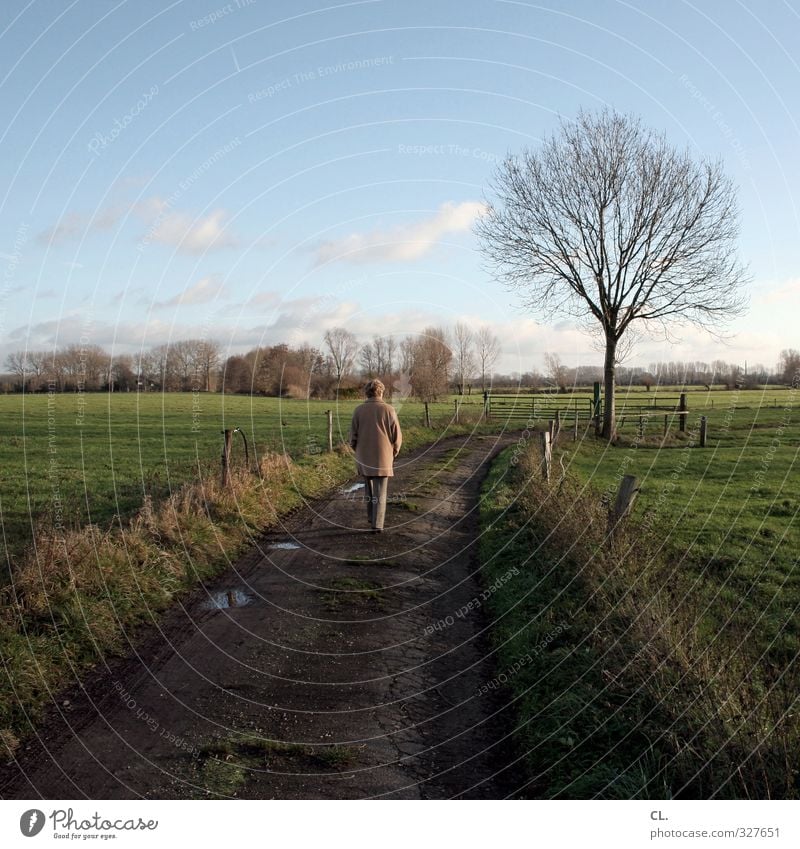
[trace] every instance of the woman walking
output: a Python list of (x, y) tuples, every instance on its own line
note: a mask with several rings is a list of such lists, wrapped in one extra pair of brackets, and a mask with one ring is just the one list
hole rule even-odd
[(393, 476), (393, 462), (402, 444), (402, 435), (397, 414), (393, 407), (383, 400), (385, 385), (378, 379), (367, 382), (365, 389), (366, 401), (358, 406), (353, 413), (350, 432), (350, 445), (355, 451), (357, 472), (364, 477), (368, 519), (373, 531), (379, 533), (383, 531), (388, 487), (388, 478)]

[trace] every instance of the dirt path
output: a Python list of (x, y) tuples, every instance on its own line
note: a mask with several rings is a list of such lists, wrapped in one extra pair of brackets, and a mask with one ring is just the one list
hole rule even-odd
[[(506, 743), (507, 721), (492, 693), (475, 694), (496, 673), (483, 632), (486, 623), (480, 603), (466, 615), (455, 614), (483, 591), (477, 576), (477, 495), (491, 457), (512, 438), (452, 438), (424, 451), (403, 455), (391, 484), (385, 534), (368, 533), (360, 493), (341, 493), (297, 511), (280, 531), (266, 536), (252, 553), (168, 612), (158, 628), (150, 627), (137, 637), (131, 657), (113, 662), (64, 695), (48, 711), (38, 733), (0, 773), (0, 798), (204, 798), (211, 795), (245, 798), (501, 798), (512, 793), (515, 782)], [(211, 607), (211, 600), (220, 595), (235, 606)], [(294, 543), (299, 548), (271, 548), (276, 543)]]

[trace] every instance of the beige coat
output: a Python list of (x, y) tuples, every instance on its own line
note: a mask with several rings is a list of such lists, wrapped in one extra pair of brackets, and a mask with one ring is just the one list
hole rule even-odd
[(402, 434), (396, 412), (392, 406), (377, 398), (368, 398), (365, 402), (358, 406), (353, 413), (350, 432), (350, 445), (355, 451), (358, 474), (365, 476), (393, 476), (393, 461), (400, 449), (402, 442)]

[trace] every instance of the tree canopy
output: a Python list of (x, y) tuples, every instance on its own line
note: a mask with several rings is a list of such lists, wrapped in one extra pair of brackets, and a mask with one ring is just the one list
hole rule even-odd
[(671, 325), (688, 323), (712, 331), (743, 311), (742, 287), (748, 276), (737, 258), (738, 214), (735, 189), (719, 162), (695, 161), (689, 152), (672, 148), (664, 136), (644, 127), (639, 119), (606, 108), (598, 112), (581, 111), (574, 121), (566, 122), (536, 150), (508, 156), (496, 172), (486, 213), (475, 225), (482, 249), (500, 280), (522, 294), (524, 304), (546, 319), (571, 315), (602, 334), (605, 349), (604, 436), (615, 437), (613, 392), (619, 342), (632, 326), (641, 330), (666, 332)]

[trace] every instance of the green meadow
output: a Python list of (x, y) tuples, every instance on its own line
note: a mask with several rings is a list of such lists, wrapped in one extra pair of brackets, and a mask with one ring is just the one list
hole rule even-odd
[[(520, 400), (526, 416), (475, 425), (483, 409), (479, 393), (463, 399), (460, 426), (453, 425), (453, 398), (431, 406), (432, 428), (424, 427), (422, 404), (396, 400), (409, 450), (456, 432), (519, 430), (530, 471), (512, 467), (510, 448), (492, 470), (484, 491), (482, 549), (486, 579), (507, 575), (509, 565), (525, 567), (490, 600), (499, 669), (522, 669), (508, 678), (520, 707), (520, 743), (527, 752), (534, 795), (600, 796), (739, 795), (794, 794), (792, 758), (800, 739), (796, 721), (800, 534), (800, 428), (796, 392), (786, 389), (689, 392), (686, 432), (671, 411), (639, 409), (676, 400), (679, 390), (620, 391), (620, 436), (614, 446), (596, 438), (584, 414), (576, 440), (566, 414), (549, 488), (541, 482), (535, 433), (526, 434), (529, 397)], [(346, 478), (352, 462), (344, 453), (327, 454), (327, 409), (333, 412), (334, 445), (346, 439), (355, 401), (337, 402), (197, 394), (126, 394), (0, 396), (0, 508), (8, 568), (20, 564), (13, 603), (0, 621), (1, 652), (17, 696), (0, 702), (0, 737), (13, 749), (28, 727), (27, 713), (47, 699), (40, 680), (56, 688), (62, 681), (64, 645), (77, 669), (96, 661), (96, 651), (119, 651), (124, 627), (169, 604), (175, 593), (225, 565), (276, 514)], [(624, 535), (610, 549), (605, 541), (605, 511), (624, 474), (638, 477), (641, 489)], [(235, 433), (231, 463), (238, 476), (235, 495), (218, 487), (223, 429), (239, 428), (247, 438), (251, 462), (246, 468), (243, 440)], [(589, 394), (537, 398), (536, 428), (544, 428), (552, 409), (588, 409)], [(55, 559), (23, 557), (35, 537), (45, 541), (53, 524), (65, 528), (65, 547), (52, 550)], [(164, 506), (127, 523), (147, 498)], [(699, 447), (699, 416), (708, 418), (707, 446)], [(265, 480), (252, 475), (255, 457), (265, 458)], [(289, 469), (269, 451), (291, 456), (298, 464)], [(538, 776), (542, 759), (561, 766)]]
[[(659, 548), (673, 569), (667, 577), (680, 592), (707, 600), (702, 626), (711, 638), (723, 631), (738, 632), (778, 664), (793, 659), (800, 650), (800, 631), (796, 614), (800, 598), (800, 392), (787, 390), (766, 392), (742, 391), (689, 394), (690, 413), (684, 434), (679, 431), (677, 420), (669, 420), (670, 434), (665, 440), (663, 413), (644, 420), (641, 437), (638, 416), (626, 418), (616, 446), (606, 445), (590, 437), (560, 442), (563, 464), (596, 493), (611, 499), (622, 475), (636, 475), (641, 486), (632, 514), (634, 521), (659, 538)], [(699, 447), (700, 415), (707, 417), (707, 447)]]
[[(797, 798), (800, 791), (796, 761), (800, 732), (796, 716), (800, 683), (800, 568), (800, 479), (798, 393), (787, 390), (761, 391), (690, 393), (686, 432), (671, 415), (664, 437), (664, 414), (626, 417), (615, 446), (602, 442), (583, 421), (576, 441), (568, 428), (557, 441), (550, 483), (544, 482), (537, 434), (503, 453), (483, 486), (481, 552), (486, 583), (507, 578), (511, 565), (520, 569), (490, 600), (491, 632), (504, 690), (517, 706), (515, 735), (527, 776), (526, 792), (539, 798)], [(623, 475), (636, 475), (641, 488), (628, 520), (609, 538), (607, 515)], [(699, 415), (707, 416), (707, 445), (699, 447)]]
[[(15, 556), (30, 543), (37, 523), (55, 523), (71, 529), (93, 521), (103, 526), (138, 509), (146, 495), (160, 500), (182, 483), (219, 471), (223, 429), (241, 429), (250, 452), (282, 451), (297, 459), (327, 447), (327, 410), (333, 410), (334, 443), (347, 439), (350, 415), (358, 401), (320, 401), (189, 393), (45, 394), (0, 396), (0, 516), (7, 555)], [(657, 481), (672, 474), (683, 442), (672, 438), (662, 448), (663, 413), (653, 412), (637, 452), (625, 447), (637, 434), (639, 405), (673, 403), (680, 391), (673, 388), (650, 392), (621, 389), (616, 403), (637, 408), (625, 416), (619, 445), (612, 448), (592, 439), (581, 439), (575, 451), (571, 442), (563, 442), (569, 465), (595, 487), (606, 488), (625, 462), (625, 473), (635, 473), (644, 481), (639, 508), (647, 509), (657, 502), (666, 537), (688, 547), (691, 556), (727, 559), (740, 550), (747, 561), (773, 555), (768, 572), (775, 578), (775, 558), (785, 564), (797, 531), (788, 529), (788, 518), (796, 515), (799, 485), (796, 459), (797, 425), (791, 405), (795, 400), (789, 390), (688, 392), (691, 424), (701, 411), (709, 417), (709, 449), (692, 453), (665, 502)], [(536, 396), (541, 418), (541, 407), (589, 409), (589, 393), (566, 396)], [(403, 427), (423, 424), (423, 405), (410, 399), (396, 402)], [(452, 398), (430, 407), (438, 428), (445, 436), (454, 410)], [(476, 419), (482, 409), (480, 392), (462, 399), (462, 419)], [(502, 412), (492, 417), (491, 429), (525, 427), (525, 419), (505, 419)], [(233, 434), (233, 465), (244, 462), (244, 439)], [(782, 420), (789, 416), (776, 448), (771, 446)], [(671, 433), (677, 429), (677, 419), (670, 419)]]
[[(103, 527), (136, 511), (147, 494), (157, 502), (185, 482), (219, 473), (224, 429), (241, 429), (251, 455), (270, 451), (285, 452), (295, 459), (316, 454), (327, 449), (327, 410), (333, 410), (334, 444), (347, 439), (351, 414), (358, 401), (306, 401), (275, 398), (186, 393), (44, 394), (0, 396), (0, 514), (6, 552), (6, 566), (30, 544), (38, 524), (55, 524), (71, 530), (92, 522)], [(422, 424), (423, 405), (408, 400), (396, 403), (403, 428)], [(436, 436), (445, 435), (454, 407), (448, 402), (432, 406), (431, 413), (436, 419)], [(232, 444), (232, 466), (245, 465), (245, 445), (241, 435), (235, 432)], [(477, 414), (481, 405), (472, 405)]]

